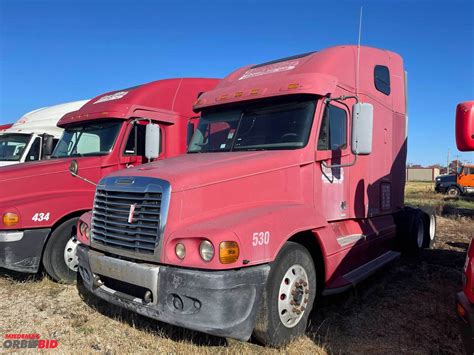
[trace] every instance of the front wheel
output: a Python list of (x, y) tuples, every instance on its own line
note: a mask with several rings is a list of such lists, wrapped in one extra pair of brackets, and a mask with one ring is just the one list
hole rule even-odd
[(461, 195), (461, 192), (459, 188), (455, 186), (450, 186), (447, 191), (447, 195), (451, 196), (452, 197), (456, 197)]
[(53, 231), (47, 243), (43, 256), (43, 265), (46, 272), (54, 281), (65, 283), (72, 283), (76, 280), (76, 276), (78, 264), (76, 252), (76, 248), (78, 243), (76, 237), (77, 222), (79, 218), (73, 218), (63, 223)]
[(262, 303), (260, 307), (254, 332), (254, 337), (263, 344), (275, 347), (280, 347), (288, 343), (293, 339), (304, 334), (307, 324), (309, 315), (312, 309), (316, 294), (316, 272), (313, 260), (307, 249), (297, 243), (287, 242), (282, 249), (273, 263), (271, 269), (264, 292)]

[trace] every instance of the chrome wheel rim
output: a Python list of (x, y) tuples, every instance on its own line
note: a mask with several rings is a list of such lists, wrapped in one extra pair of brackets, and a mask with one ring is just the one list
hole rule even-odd
[(280, 320), (285, 327), (292, 328), (298, 324), (302, 318), (305, 312), (310, 294), (309, 281), (306, 271), (301, 265), (295, 264), (287, 270), (281, 282), (278, 295), (278, 309)]
[(78, 266), (78, 259), (76, 251), (77, 249), (78, 242), (76, 237), (75, 236), (71, 238), (70, 238), (65, 247), (64, 252), (64, 259), (66, 264), (69, 269), (75, 272), (77, 272)]
[(436, 231), (436, 220), (434, 215), (430, 215), (429, 235), (431, 241), (434, 240)]
[(424, 227), (423, 222), (421, 219), (418, 225), (417, 234), (417, 243), (419, 248), (421, 248), (423, 247), (424, 235)]

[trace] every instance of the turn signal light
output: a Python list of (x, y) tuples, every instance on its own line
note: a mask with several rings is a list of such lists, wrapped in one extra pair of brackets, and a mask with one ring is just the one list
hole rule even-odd
[(226, 241), (220, 243), (219, 254), (219, 258), (221, 263), (224, 264), (228, 264), (233, 263), (237, 261), (239, 257), (239, 247), (236, 241)]
[(18, 215), (16, 213), (8, 212), (3, 215), (3, 224), (6, 226), (13, 226), (19, 223), (20, 219)]
[(288, 85), (288, 89), (295, 89), (299, 88), (299, 84), (297, 83), (292, 83)]

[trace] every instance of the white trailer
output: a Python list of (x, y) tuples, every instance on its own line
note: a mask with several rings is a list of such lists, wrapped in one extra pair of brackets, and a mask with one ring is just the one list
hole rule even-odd
[(56, 126), (58, 122), (66, 113), (80, 109), (89, 100), (81, 100), (42, 108), (29, 112), (22, 117), (9, 128), (0, 132), (0, 167), (15, 164), (48, 158), (62, 134), (63, 129)]

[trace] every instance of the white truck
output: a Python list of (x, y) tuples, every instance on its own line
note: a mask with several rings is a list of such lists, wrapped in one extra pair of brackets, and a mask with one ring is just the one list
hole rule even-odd
[(15, 164), (48, 158), (51, 154), (63, 131), (62, 128), (57, 127), (57, 123), (66, 113), (77, 110), (83, 106), (88, 100), (81, 100), (42, 108), (29, 112), (22, 117), (9, 128), (0, 132), (0, 167)]

